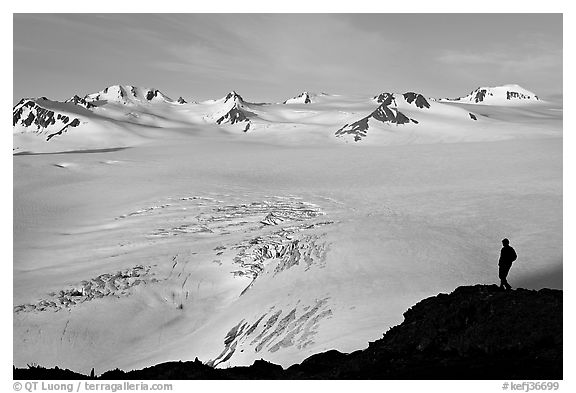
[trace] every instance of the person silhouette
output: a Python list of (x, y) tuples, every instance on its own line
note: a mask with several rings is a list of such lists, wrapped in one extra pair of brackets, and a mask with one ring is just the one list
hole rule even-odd
[(513, 262), (517, 259), (517, 255), (514, 249), (509, 245), (509, 241), (506, 237), (502, 241), (503, 246), (500, 253), (499, 264), (498, 262), (499, 268), (500, 288), (507, 290), (513, 289), (507, 281), (507, 276), (511, 267)]

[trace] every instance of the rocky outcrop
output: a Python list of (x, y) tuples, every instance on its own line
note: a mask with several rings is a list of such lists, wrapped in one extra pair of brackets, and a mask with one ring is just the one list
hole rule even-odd
[(224, 99), (224, 103), (226, 103), (230, 101), (232, 101), (235, 103), (242, 104), (244, 101), (242, 97), (236, 92), (235, 91), (231, 91), (226, 95)]
[(155, 89), (154, 89), (146, 92), (146, 99), (149, 101), (155, 98), (159, 95), (159, 91)]
[[(351, 124), (347, 124), (335, 132), (336, 137), (342, 137), (348, 135), (353, 136), (355, 143), (365, 138), (370, 127), (370, 123), (373, 122), (398, 125), (410, 123), (418, 124), (419, 121), (409, 118), (397, 108), (396, 97), (391, 93), (383, 93), (373, 98), (381, 105), (369, 115)], [(413, 97), (409, 95), (409, 98), (413, 98), (411, 102), (415, 101), (417, 97)], [(424, 107), (422, 100), (423, 98), (417, 102)], [(429, 106), (429, 105), (424, 98), (424, 102)], [(406, 93), (408, 94), (415, 94), (413, 93)]]
[[(450, 294), (443, 294), (423, 300), (404, 313), (404, 322), (390, 329), (381, 339), (369, 344), (368, 349), (351, 354), (337, 366), (325, 368), (320, 374), (327, 378), (343, 378), (446, 379), (562, 379), (562, 291), (546, 289), (535, 291), (520, 289), (502, 292), (496, 285), (478, 285), (466, 287), (460, 287)], [(307, 368), (295, 365), (291, 370), (297, 375), (305, 376)]]
[[(248, 367), (216, 369), (199, 361), (164, 363), (143, 369), (125, 372), (118, 369), (101, 374), (100, 379), (405, 379), (445, 379), (554, 380), (563, 378), (563, 294), (561, 290), (542, 289), (538, 291), (521, 289), (502, 291), (495, 285), (462, 286), (449, 294), (441, 294), (422, 300), (404, 313), (404, 321), (386, 332), (381, 339), (369, 343), (369, 347), (346, 355), (334, 350), (314, 355), (287, 369), (261, 360)], [(241, 321), (223, 338), (228, 351), (237, 341), (250, 339), (261, 325), (261, 339), (272, 335), (278, 344), (283, 342), (291, 328), (297, 328), (300, 317), (291, 310), (285, 313), (274, 311), (253, 321)], [(26, 369), (14, 369), (13, 379), (82, 379), (87, 377), (67, 370), (30, 367)]]
[(506, 91), (506, 97), (508, 100), (515, 99), (528, 100), (532, 99), (539, 100), (539, 98), (535, 95), (525, 94), (520, 92), (512, 91)]
[(15, 131), (32, 132), (40, 134), (46, 134), (48, 140), (55, 136), (60, 135), (70, 127), (78, 127), (81, 123), (78, 118), (72, 118), (68, 115), (48, 108), (42, 105), (49, 106), (50, 102), (47, 98), (43, 97), (36, 99), (22, 99), (13, 109), (13, 126)]
[(79, 95), (74, 95), (73, 97), (65, 101), (67, 103), (72, 103), (75, 105), (80, 106), (87, 109), (93, 108), (96, 106), (92, 103), (87, 101), (83, 98), (78, 96)]
[(235, 124), (241, 122), (250, 122), (246, 113), (242, 108), (235, 104), (227, 113), (217, 119), (215, 123), (220, 124), (224, 123)]
[(234, 124), (244, 123), (243, 131), (246, 132), (250, 129), (251, 124), (249, 118), (255, 115), (247, 109), (246, 109), (244, 100), (239, 94), (234, 91), (230, 91), (222, 101), (223, 109), (221, 109), (216, 117), (216, 124), (220, 125), (225, 124), (235, 125)]
[(415, 106), (421, 109), (426, 108), (426, 109), (430, 108), (430, 105), (424, 96), (421, 94), (413, 92), (407, 92), (398, 97), (394, 94), (385, 92), (373, 97), (378, 103), (383, 104), (387, 106), (392, 105), (396, 106), (396, 99), (404, 99), (407, 103)]
[(404, 99), (410, 104), (414, 103), (418, 108), (430, 108), (430, 105), (424, 96), (420, 94), (412, 92), (408, 92), (403, 94)]

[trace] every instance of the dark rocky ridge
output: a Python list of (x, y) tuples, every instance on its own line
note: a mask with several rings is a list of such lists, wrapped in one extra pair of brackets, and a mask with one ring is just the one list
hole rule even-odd
[[(22, 99), (13, 109), (13, 127), (19, 125), (26, 128), (35, 128), (35, 132), (40, 133), (47, 133), (47, 142), (53, 137), (59, 135), (67, 131), (68, 127), (76, 127), (81, 124), (78, 118), (72, 119), (68, 116), (44, 107), (39, 104), (39, 102), (50, 102), (45, 96), (37, 99)], [(58, 130), (55, 132), (51, 131)]]
[(158, 90), (149, 90), (146, 95), (146, 98), (147, 100), (151, 100), (157, 96), (159, 92)]
[(412, 92), (408, 92), (403, 94), (404, 99), (405, 99), (410, 105), (413, 101), (417, 107), (420, 108), (430, 108), (430, 104), (427, 101), (423, 95)]
[(96, 106), (92, 103), (87, 101), (83, 98), (78, 96), (79, 95), (74, 95), (73, 97), (65, 101), (67, 103), (72, 103), (76, 105), (81, 106), (87, 109), (89, 109), (94, 107)]
[[(234, 367), (226, 369), (215, 369), (197, 360), (185, 362), (167, 362), (139, 370), (125, 372), (117, 369), (103, 373), (98, 379), (337, 379), (501, 379), (546, 380), (563, 378), (563, 361), (562, 314), (563, 294), (561, 290), (543, 289), (538, 291), (522, 289), (502, 291), (495, 285), (461, 286), (450, 294), (442, 294), (422, 300), (404, 313), (404, 322), (388, 330), (381, 339), (369, 343), (368, 348), (345, 354), (334, 350), (314, 355), (297, 364), (285, 369), (280, 366), (261, 360), (248, 367)], [(87, 376), (67, 370), (30, 366), (26, 369), (13, 369), (13, 378), (17, 380), (38, 379), (87, 379)]]
[(228, 102), (230, 100), (234, 100), (235, 102), (240, 103), (244, 102), (243, 98), (237, 93), (234, 91), (232, 91), (228, 93), (225, 98), (224, 103)]
[(217, 119), (216, 122), (219, 126), (223, 123), (234, 124), (242, 122), (246, 122), (246, 125), (243, 131), (246, 132), (248, 131), (251, 125), (249, 118), (253, 114), (244, 108), (244, 101), (242, 97), (234, 91), (232, 91), (225, 96), (224, 102), (233, 101), (233, 105), (229, 111)]
[[(513, 98), (520, 99), (531, 99), (531, 96), (529, 95), (525, 95), (525, 94), (513, 91), (507, 91), (507, 99), (509, 100)], [(539, 100), (538, 96), (535, 95), (534, 98), (537, 100)]]
[[(351, 124), (346, 124), (335, 133), (336, 137), (341, 137), (347, 134), (354, 136), (354, 141), (357, 142), (367, 136), (367, 132), (369, 128), (369, 120), (372, 119), (383, 123), (396, 124), (404, 124), (412, 122), (418, 125), (418, 121), (409, 118), (397, 109), (394, 94), (388, 93), (382, 93), (374, 98), (381, 105), (369, 115)], [(406, 93), (411, 100), (407, 102), (411, 103), (416, 100), (415, 105), (420, 105), (427, 108), (430, 106), (423, 96), (412, 93)], [(406, 100), (406, 95), (403, 96)]]
[(219, 124), (226, 122), (233, 124), (240, 122), (248, 121), (248, 117), (243, 109), (236, 104), (225, 114), (217, 119), (216, 123)]

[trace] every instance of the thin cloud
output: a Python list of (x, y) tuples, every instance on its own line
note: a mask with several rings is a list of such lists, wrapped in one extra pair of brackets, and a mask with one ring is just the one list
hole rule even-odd
[(562, 51), (557, 50), (553, 50), (538, 53), (532, 50), (520, 53), (516, 52), (499, 50), (500, 51), (487, 51), (481, 52), (473, 51), (446, 51), (436, 58), (437, 61), (443, 64), (454, 66), (488, 66), (499, 69), (503, 71), (520, 71), (527, 72), (558, 68), (562, 68)]

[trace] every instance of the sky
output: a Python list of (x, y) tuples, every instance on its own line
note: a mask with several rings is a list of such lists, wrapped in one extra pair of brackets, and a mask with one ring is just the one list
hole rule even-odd
[(562, 94), (562, 14), (13, 14), (13, 100), (15, 104), (20, 98), (45, 96), (57, 100), (99, 91), (110, 85), (121, 84), (156, 88), (171, 97), (197, 101), (220, 98), (233, 89), (251, 102), (279, 102), (305, 91), (370, 96), (386, 91), (397, 92), (416, 91), (430, 97), (453, 97), (465, 95), (477, 87), (516, 83), (542, 97)]

